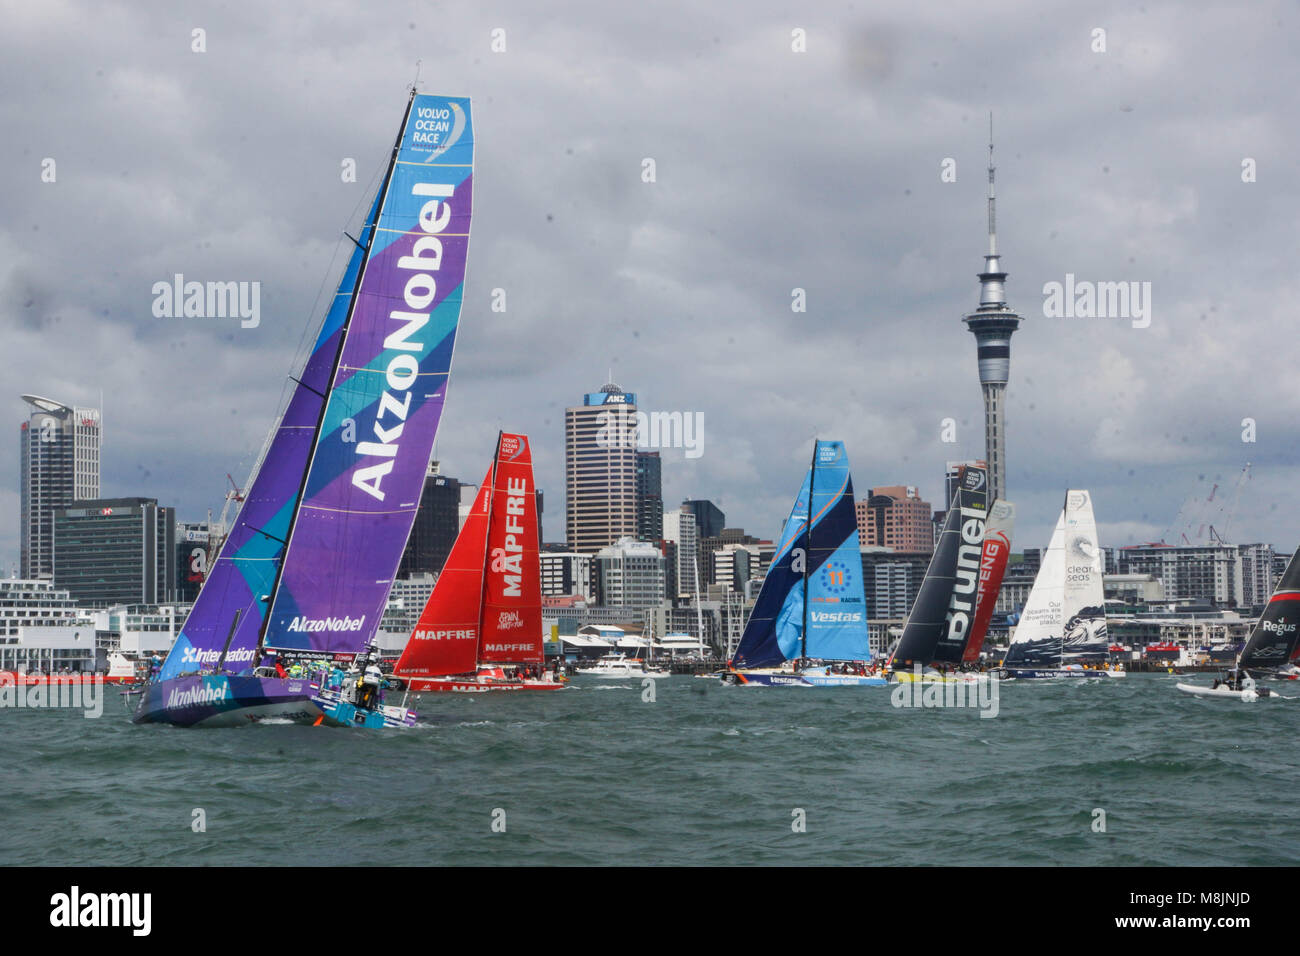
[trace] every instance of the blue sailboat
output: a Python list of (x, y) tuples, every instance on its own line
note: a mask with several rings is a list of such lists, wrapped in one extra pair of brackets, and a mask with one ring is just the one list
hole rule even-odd
[(408, 726), (416, 716), (402, 707), (382, 706), (373, 640), (416, 514), (445, 398), (462, 299), (473, 192), (473, 141), (469, 99), (420, 94), (412, 89), (389, 163), (341, 280), (284, 412), (274, 428), (238, 516), (166, 660), (143, 693), (133, 721), (188, 726), (242, 725), (265, 718), (366, 727)]
[(775, 686), (885, 686), (885, 679), (867, 670), (871, 661), (861, 556), (849, 463), (842, 441), (814, 441), (813, 458), (736, 651), (724, 678), (730, 683)]

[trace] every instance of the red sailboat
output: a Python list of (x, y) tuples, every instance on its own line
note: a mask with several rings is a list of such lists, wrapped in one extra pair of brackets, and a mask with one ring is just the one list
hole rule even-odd
[(545, 668), (542, 642), (540, 568), (536, 496), (529, 445), (526, 436), (500, 433), (495, 457), (393, 674), (415, 692), (442, 691), (469, 693), (492, 691), (555, 690), (564, 687), (564, 677)]

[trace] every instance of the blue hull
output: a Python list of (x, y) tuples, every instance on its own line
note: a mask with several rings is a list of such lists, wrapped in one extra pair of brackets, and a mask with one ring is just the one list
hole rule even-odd
[(889, 685), (887, 680), (881, 677), (830, 673), (820, 669), (809, 670), (796, 674), (786, 671), (763, 669), (737, 670), (728, 673), (735, 676), (737, 684), (764, 686), (834, 687), (881, 687)]
[(222, 727), (245, 726), (266, 719), (286, 720), (309, 724), (326, 723), (337, 726), (386, 727), (412, 726), (416, 717), (413, 712), (391, 707), (380, 710), (362, 710), (336, 693), (322, 690), (319, 685), (303, 679), (221, 675), (192, 675), (150, 683), (145, 689), (133, 719), (134, 723), (164, 723), (188, 727)]

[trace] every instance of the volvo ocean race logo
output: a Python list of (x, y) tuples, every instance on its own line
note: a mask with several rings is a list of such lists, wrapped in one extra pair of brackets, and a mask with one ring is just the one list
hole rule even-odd
[(366, 615), (357, 618), (345, 617), (339, 618), (311, 619), (301, 615), (293, 618), (287, 627), (287, 631), (313, 633), (326, 631), (333, 632), (348, 631), (353, 632), (362, 630)]
[(423, 163), (429, 163), (442, 155), (459, 141), (467, 125), (467, 117), (459, 103), (449, 101), (446, 107), (421, 107), (417, 109), (413, 125), (412, 143), (417, 146), (434, 146)]

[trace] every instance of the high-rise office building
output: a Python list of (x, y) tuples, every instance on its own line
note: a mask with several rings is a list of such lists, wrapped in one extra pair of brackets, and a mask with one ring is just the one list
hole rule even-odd
[(592, 575), (592, 555), (561, 551), (543, 551), (540, 556), (541, 594), (548, 596), (563, 596), (578, 595), (588, 601), (595, 599)]
[(71, 507), (56, 509), (54, 519), (53, 579), (56, 587), (67, 590), (75, 600), (87, 604), (156, 604), (174, 600), (177, 556), (174, 510), (158, 506), (156, 499), (133, 497), (78, 501)]
[(590, 554), (625, 537), (635, 537), (637, 532), (636, 457), (636, 397), (610, 382), (597, 392), (585, 394), (582, 406), (567, 408), (565, 414), (566, 538), (570, 550)]
[(711, 501), (703, 499), (692, 499), (683, 502), (684, 506), (688, 506), (695, 515), (696, 525), (700, 539), (715, 537), (721, 535), (725, 527), (725, 513)]
[(988, 499), (1006, 498), (1006, 438), (1005, 393), (1009, 377), (1011, 337), (1020, 324), (1021, 316), (1008, 307), (1004, 285), (1008, 274), (1002, 271), (997, 250), (992, 132), (992, 120), (990, 116), (988, 216), (988, 251), (983, 272), (978, 275), (982, 285), (978, 309), (962, 319), (976, 338), (978, 366), (985, 411), (985, 440), (989, 480)]
[(459, 531), (460, 523), (459, 509), (462, 485), (458, 479), (441, 475), (439, 462), (433, 461), (429, 468), (416, 516), (398, 568), (398, 577), (404, 577), (421, 573), (439, 574)]
[(657, 451), (637, 451), (635, 459), (636, 473), (635, 491), (636, 499), (636, 536), (639, 540), (655, 542), (663, 539), (663, 514), (661, 457)]
[(931, 553), (935, 547), (931, 505), (921, 498), (918, 489), (912, 486), (888, 486), (869, 489), (867, 497), (855, 503), (861, 545), (869, 546), (885, 546), (901, 552)]
[(699, 588), (699, 579), (696, 573), (699, 560), (697, 518), (688, 501), (676, 509), (666, 513), (664, 517), (664, 539), (676, 545), (676, 592), (668, 597), (675, 597), (695, 594)]
[(101, 413), (99, 409), (67, 405), (35, 395), (23, 395), (21, 399), (33, 408), (29, 419), (20, 425), (20, 576), (26, 579), (49, 578), (53, 573), (54, 513), (56, 509), (70, 506), (75, 501), (99, 498), (100, 490)]
[(625, 537), (614, 544), (599, 550), (595, 556), (595, 563), (599, 584), (599, 601), (602, 606), (641, 609), (653, 607), (663, 602), (665, 595), (665, 557), (654, 544)]

